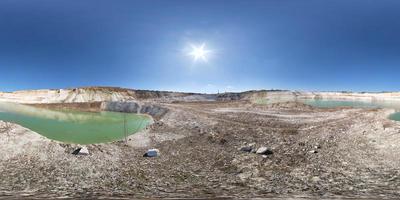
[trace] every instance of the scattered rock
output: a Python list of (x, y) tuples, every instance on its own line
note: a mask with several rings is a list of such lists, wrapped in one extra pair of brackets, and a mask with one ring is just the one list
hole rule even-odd
[(248, 146), (244, 146), (242, 147), (238, 150), (245, 152), (250, 152), (254, 149), (252, 147)]
[(161, 126), (163, 126), (165, 124), (161, 121), (156, 121), (156, 125)]
[(311, 150), (311, 151), (308, 152), (310, 153), (317, 153), (319, 152), (315, 150)]
[(314, 176), (314, 178), (313, 176), (311, 180), (314, 182), (319, 182), (321, 180), (318, 176)]
[(156, 157), (160, 155), (158, 154), (160, 154), (158, 149), (150, 149), (142, 156), (145, 157)]
[(250, 178), (252, 175), (251, 171), (246, 171), (248, 172), (245, 172), (238, 174), (238, 177), (243, 181), (244, 181)]
[(255, 147), (256, 143), (250, 143), (247, 145), (253, 148)]
[(220, 138), (219, 141), (220, 144), (226, 144), (227, 142), (228, 141), (224, 138)]
[(256, 152), (255, 145), (256, 145), (255, 143), (251, 143), (247, 144), (247, 142), (242, 143), (245, 145), (238, 149), (241, 151), (246, 152), (250, 152), (254, 153)]
[(79, 148), (73, 151), (72, 154), (77, 155), (89, 155), (89, 151), (88, 151), (87, 147), (82, 147), (80, 148)]
[(261, 147), (255, 152), (258, 154), (262, 154), (266, 155), (273, 154), (272, 150), (266, 147)]

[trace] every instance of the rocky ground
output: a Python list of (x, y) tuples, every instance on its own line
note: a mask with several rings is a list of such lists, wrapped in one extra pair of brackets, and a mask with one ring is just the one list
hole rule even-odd
[[(380, 109), (354, 109), (350, 108), (318, 109), (298, 103), (280, 103), (268, 105), (257, 105), (242, 101), (228, 102), (190, 102), (160, 103), (159, 106), (168, 108), (169, 112), (143, 132), (130, 136), (128, 143), (120, 142), (105, 144), (87, 145), (90, 155), (76, 155), (70, 154), (79, 146), (51, 141), (18, 125), (1, 122), (0, 127), (0, 196), (7, 198), (33, 197), (37, 198), (48, 197), (170, 197), (204, 198), (227, 197), (324, 197), (328, 198), (337, 197), (371, 198), (394, 197), (400, 195), (400, 123), (385, 119), (390, 110)], [(150, 148), (160, 149), (160, 156), (148, 159), (142, 155)], [(263, 147), (268, 149), (260, 154), (253, 153)]]

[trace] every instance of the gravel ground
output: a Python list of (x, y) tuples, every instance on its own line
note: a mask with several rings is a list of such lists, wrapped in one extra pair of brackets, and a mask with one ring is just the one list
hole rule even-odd
[[(377, 109), (355, 109), (349, 108), (319, 109), (297, 103), (281, 103), (270, 105), (257, 105), (244, 102), (209, 102), (185, 103), (160, 104), (168, 108), (169, 112), (143, 132), (130, 136), (128, 143), (118, 142), (106, 144), (88, 145), (90, 156), (77, 156), (70, 153), (79, 146), (51, 141), (29, 130), (14, 124), (0, 130), (0, 198), (23, 198), (84, 197), (122, 198), (126, 197), (177, 198), (219, 198), (231, 197), (244, 198), (269, 197), (300, 198), (305, 197), (328, 198), (394, 198), (400, 195), (400, 145), (400, 123), (388, 120), (385, 116), (393, 110)], [(267, 147), (274, 153), (265, 155), (241, 151), (241, 147), (251, 147), (255, 150), (260, 147)], [(155, 158), (146, 158), (142, 156), (148, 148), (160, 149), (161, 155)], [(0, 127), (5, 127), (7, 123), (0, 121)]]

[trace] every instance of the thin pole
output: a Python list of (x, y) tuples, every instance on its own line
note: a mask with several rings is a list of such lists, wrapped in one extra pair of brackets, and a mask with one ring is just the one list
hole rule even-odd
[(125, 142), (127, 145), (127, 134), (126, 119), (126, 113), (124, 113), (124, 132)]

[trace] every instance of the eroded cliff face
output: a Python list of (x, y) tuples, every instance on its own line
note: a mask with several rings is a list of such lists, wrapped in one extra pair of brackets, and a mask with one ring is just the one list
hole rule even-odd
[(373, 102), (376, 101), (400, 101), (400, 92), (387, 92), (373, 93), (361, 92), (357, 93), (353, 92), (302, 92), (299, 96), (303, 98), (325, 99), (335, 99), (348, 100), (369, 101)]
[(4, 101), (20, 103), (33, 104), (61, 103), (70, 103), (93, 102), (116, 101), (143, 100), (144, 99), (158, 99), (174, 97), (182, 97), (194, 94), (192, 93), (184, 93), (174, 92), (158, 91), (136, 90), (126, 89), (122, 88), (104, 87), (89, 87), (87, 88), (64, 89), (54, 90), (33, 90), (19, 91), (8, 93), (0, 92), (0, 101)]
[(257, 103), (274, 102), (281, 102), (294, 101), (298, 98), (302, 97), (302, 93), (300, 92), (291, 91), (283, 90), (251, 90), (253, 91), (249, 91), (238, 93), (225, 93), (216, 95), (216, 100), (219, 101), (230, 101), (241, 100), (253, 102)]
[(268, 100), (268, 102), (277, 102), (294, 101), (297, 99), (315, 99), (338, 100), (351, 100), (358, 101), (377, 102), (381, 101), (396, 102), (400, 102), (400, 92), (384, 92), (378, 93), (356, 92), (315, 92), (293, 91), (249, 91), (241, 93), (228, 93), (217, 96), (216, 100), (248, 100), (257, 102), (261, 100)]
[(158, 119), (160, 118), (168, 112), (168, 109), (164, 107), (157, 105), (148, 103), (144, 103), (132, 101), (123, 102), (119, 101), (120, 102), (102, 102), (100, 108), (100, 110), (104, 111), (123, 112), (130, 113), (147, 114), (153, 117), (154, 118)]
[(66, 89), (52, 90), (41, 90), (19, 91), (8, 93), (4, 93), (0, 92), (0, 101), (4, 101), (29, 104), (80, 103), (107, 102), (145, 101), (150, 100), (155, 100), (161, 102), (186, 101), (229, 101), (242, 100), (256, 102), (262, 102), (265, 100), (268, 102), (276, 102), (293, 101), (297, 99), (325, 99), (348, 100), (375, 101), (400, 101), (400, 92), (365, 93), (341, 92), (309, 92), (297, 91), (275, 90), (258, 90), (235, 93), (207, 94), (186, 93), (162, 91), (136, 90), (110, 87), (89, 87), (85, 88)]
[(129, 100), (134, 98), (127, 92), (116, 91), (114, 92), (109, 92), (101, 90), (96, 90), (81, 88), (77, 89), (71, 89), (49, 90), (42, 90), (22, 91), (18, 91), (10, 93), (0, 93), (0, 101), (6, 101), (20, 103), (68, 103), (85, 102), (108, 101), (116, 101)]

